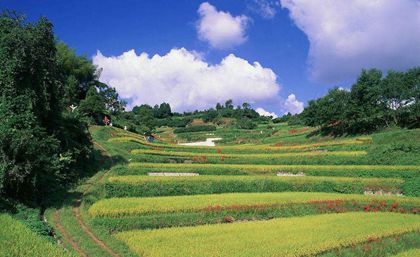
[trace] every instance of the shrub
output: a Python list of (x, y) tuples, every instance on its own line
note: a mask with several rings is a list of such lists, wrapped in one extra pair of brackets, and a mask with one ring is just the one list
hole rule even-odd
[(415, 178), (411, 179), (410, 179), (405, 182), (402, 186), (402, 189), (405, 195), (420, 197), (420, 177)]
[(194, 125), (196, 126), (192, 126), (183, 128), (178, 128), (174, 129), (174, 133), (180, 133), (193, 132), (210, 131), (214, 131), (216, 130), (216, 126), (210, 125)]
[(250, 130), (251, 129), (255, 129), (257, 126), (256, 122), (255, 124), (251, 119), (241, 119), (237, 120), (236, 126), (240, 129), (246, 129)]

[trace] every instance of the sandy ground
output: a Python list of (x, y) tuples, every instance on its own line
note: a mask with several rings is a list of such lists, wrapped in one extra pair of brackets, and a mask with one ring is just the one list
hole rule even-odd
[(189, 143), (181, 143), (178, 145), (195, 146), (205, 146), (214, 147), (215, 145), (215, 141), (221, 140), (223, 138), (207, 138), (207, 140), (206, 141), (202, 141)]

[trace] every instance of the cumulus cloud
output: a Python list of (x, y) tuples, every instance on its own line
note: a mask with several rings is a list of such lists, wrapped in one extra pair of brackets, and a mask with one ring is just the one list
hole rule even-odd
[(200, 5), (198, 11), (200, 18), (197, 23), (197, 32), (200, 40), (204, 41), (209, 43), (211, 47), (221, 49), (227, 49), (242, 44), (247, 40), (246, 32), (245, 31), (250, 20), (247, 16), (242, 15), (238, 16), (233, 16), (227, 12), (219, 11), (213, 6), (207, 2), (205, 2)]
[(273, 118), (277, 118), (278, 117), (276, 113), (267, 111), (264, 109), (260, 107), (254, 110), (260, 115), (263, 116), (271, 117), (270, 116)]
[(378, 68), (383, 70), (394, 69), (400, 70), (420, 64), (420, 2), (416, 0), (400, 0), (396, 1), (388, 0), (350, 0), (346, 1), (326, 0), (281, 0), (281, 5), (289, 10), (291, 19), (308, 37), (310, 44), (308, 60), (312, 77), (317, 81), (334, 83), (347, 79), (353, 79), (364, 68)]
[(261, 15), (263, 18), (268, 19), (273, 19), (277, 12), (276, 6), (277, 8), (278, 4), (277, 0), (251, 0), (248, 6), (249, 9)]
[(285, 110), (285, 114), (287, 114), (289, 112), (292, 114), (297, 114), (302, 112), (304, 108), (304, 106), (303, 102), (298, 101), (295, 95), (294, 94), (290, 94), (285, 101), (283, 105), (283, 109)]
[(134, 50), (128, 51), (119, 56), (106, 57), (99, 50), (93, 58), (93, 63), (103, 69), (100, 78), (102, 82), (116, 88), (121, 97), (129, 100), (129, 108), (145, 103), (151, 105), (168, 102), (175, 111), (182, 111), (213, 107), (216, 103), (231, 99), (236, 103), (247, 102), (253, 103), (264, 100), (275, 98), (280, 89), (280, 85), (276, 82), (277, 76), (271, 69), (262, 67), (258, 62), (250, 63), (246, 60), (231, 54), (225, 57), (220, 63), (212, 65), (205, 62), (201, 56), (194, 52), (182, 49), (173, 49), (164, 56), (156, 55), (151, 57), (146, 53), (136, 54)]

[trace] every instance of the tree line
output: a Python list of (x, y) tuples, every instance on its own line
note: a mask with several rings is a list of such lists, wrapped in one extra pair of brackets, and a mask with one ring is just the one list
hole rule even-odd
[(297, 116), (300, 121), (309, 126), (319, 127), (320, 131), (324, 133), (338, 135), (348, 134), (369, 133), (388, 127), (397, 126), (407, 128), (416, 128), (420, 127), (420, 67), (415, 67), (404, 72), (390, 71), (384, 76), (380, 70), (375, 69), (363, 70), (356, 81), (349, 90), (337, 87), (330, 90), (325, 96), (318, 99), (309, 101), (308, 105), (301, 114)]
[(131, 111), (125, 111), (113, 116), (113, 125), (122, 128), (126, 127), (128, 130), (142, 134), (150, 134), (154, 132), (157, 127), (166, 126), (170, 127), (183, 128), (189, 126), (194, 119), (201, 119), (206, 123), (210, 122), (217, 125), (222, 125), (226, 123), (226, 119), (234, 119), (234, 126), (243, 129), (251, 129), (256, 127), (258, 122), (264, 121), (268, 122), (269, 118), (260, 116), (256, 111), (252, 109), (249, 103), (244, 103), (235, 107), (232, 100), (228, 100), (223, 104), (217, 103), (215, 107), (204, 110), (196, 110), (192, 112), (185, 112), (181, 113), (173, 112), (169, 103), (162, 103), (153, 107), (147, 104), (143, 104), (139, 106), (135, 106)]

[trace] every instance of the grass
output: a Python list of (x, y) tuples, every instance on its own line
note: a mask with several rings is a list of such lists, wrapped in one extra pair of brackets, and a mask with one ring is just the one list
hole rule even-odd
[[(420, 231), (414, 231), (416, 232), (411, 232), (400, 235), (387, 237), (383, 238), (379, 238), (375, 240), (370, 240), (366, 242), (351, 246), (337, 249), (318, 255), (318, 257), (377, 257), (381, 256), (382, 257), (387, 256), (391, 257), (399, 253), (402, 254), (406, 251), (410, 250), (415, 252), (415, 248), (420, 248)], [(420, 255), (413, 254), (408, 256), (412, 257)]]
[(299, 152), (279, 153), (249, 154), (231, 154), (213, 153), (181, 152), (179, 151), (175, 152), (171, 152), (156, 150), (135, 149), (130, 152), (136, 154), (140, 154), (159, 155), (166, 156), (189, 157), (205, 156), (207, 157), (240, 158), (252, 159), (256, 158), (256, 159), (260, 158), (269, 159), (291, 157), (300, 157), (307, 156), (311, 157), (316, 156), (344, 156), (349, 157), (364, 156), (368, 155), (366, 151), (345, 151), (323, 152)]
[(56, 257), (66, 257), (75, 256), (62, 248), (43, 238), (10, 216), (5, 214), (0, 214), (0, 221), (1, 226), (0, 231), (0, 256), (9, 257), (33, 256)]
[(89, 214), (93, 216), (106, 216), (115, 217), (127, 215), (138, 215), (173, 212), (190, 212), (213, 209), (222, 209), (250, 207), (257, 207), (305, 203), (313, 201), (329, 201), (333, 200), (350, 201), (374, 201), (398, 202), (409, 203), (420, 207), (420, 199), (416, 198), (396, 197), (384, 196), (386, 197), (372, 196), (356, 195), (321, 193), (312, 193), (302, 192), (294, 193), (289, 192), (285, 193), (237, 193), (213, 195), (176, 196), (164, 197), (128, 198), (114, 198), (101, 200), (92, 205), (89, 209)]
[(158, 142), (154, 143), (150, 143), (141, 138), (130, 136), (125, 136), (123, 137), (119, 137), (109, 138), (107, 142), (135, 142), (148, 147), (159, 148), (163, 148), (168, 150), (172, 149), (190, 151), (209, 151), (207, 150), (233, 151), (250, 150), (257, 151), (255, 150), (264, 151), (275, 151), (298, 150), (315, 149), (321, 147), (344, 145), (356, 145), (365, 144), (372, 141), (370, 137), (364, 137), (349, 139), (334, 140), (322, 142), (306, 144), (290, 145), (284, 145), (280, 144), (276, 145), (268, 144), (261, 144), (257, 145), (253, 144), (245, 144), (233, 145), (217, 146), (215, 150), (208, 147), (198, 146), (188, 146), (172, 144), (166, 144)]
[(238, 164), (176, 164), (158, 163), (160, 164), (152, 163), (135, 163), (135, 162), (128, 165), (129, 168), (147, 167), (184, 168), (211, 168), (215, 169), (222, 168), (243, 170), (262, 171), (284, 171), (282, 170), (291, 171), (313, 171), (317, 170), (328, 171), (336, 170), (347, 171), (358, 171), (362, 170), (367, 171), (403, 171), (407, 170), (412, 171), (418, 171), (420, 174), (420, 165), (256, 165), (250, 164), (246, 165)]
[(189, 195), (196, 194), (228, 193), (239, 192), (284, 192), (288, 191), (293, 192), (299, 191), (308, 192), (325, 192), (352, 193), (363, 194), (365, 190), (369, 190), (373, 191), (382, 190), (392, 192), (400, 192), (404, 180), (394, 179), (362, 178), (332, 177), (291, 177), (287, 176), (283, 177), (271, 176), (198, 176), (176, 177), (169, 177), (161, 176), (157, 177), (149, 176), (137, 176), (122, 176), (110, 177), (108, 182), (104, 185), (107, 197), (154, 196)]
[(263, 257), (267, 256), (300, 256), (313, 255), (337, 248), (367, 241), (371, 238), (377, 238), (401, 234), (420, 229), (420, 217), (413, 215), (390, 213), (346, 213), (342, 214), (330, 214), (273, 220), (226, 224), (206, 225), (193, 227), (169, 228), (158, 230), (121, 232), (116, 234), (116, 238), (125, 242), (132, 250), (140, 255), (152, 257), (160, 257), (169, 256), (173, 257), (216, 256), (244, 257), (259, 256)]
[(392, 257), (411, 257), (420, 256), (420, 248), (415, 248), (417, 249), (413, 249), (405, 251), (395, 255), (392, 255)]
[(226, 175), (235, 174), (257, 174), (262, 175), (273, 174), (281, 171), (295, 173), (303, 172), (307, 175), (316, 176), (335, 176), (358, 177), (372, 177), (395, 178), (411, 178), (420, 176), (420, 165), (331, 165), (273, 165), (239, 164), (211, 164), (201, 163), (197, 164), (175, 163), (159, 163), (133, 162), (128, 164), (127, 169), (119, 169), (117, 174), (146, 174), (141, 170), (145, 169), (164, 172), (196, 172), (202, 174)]
[[(106, 147), (118, 166), (112, 169), (104, 185), (97, 185), (92, 193), (84, 199), (81, 210), (84, 220), (103, 241), (124, 256), (130, 256), (127, 247), (139, 255), (153, 257), (166, 256), (300, 256), (314, 253), (329, 256), (384, 256), (418, 246), (410, 243), (411, 238), (419, 234), (419, 215), (400, 215), (388, 211), (418, 213), (419, 198), (366, 196), (331, 193), (304, 193), (311, 191), (344, 192), (361, 193), (368, 187), (389, 191), (416, 190), (416, 178), (420, 178), (419, 150), (417, 140), (420, 130), (401, 130), (376, 133), (369, 137), (334, 138), (317, 136), (309, 138), (305, 137), (312, 131), (301, 127), (290, 127), (284, 124), (260, 125), (257, 129), (248, 131), (231, 128), (218, 128), (214, 133), (214, 137), (223, 137), (222, 144), (212, 148), (181, 146), (168, 143), (180, 138), (171, 134), (172, 129), (166, 129), (155, 143), (147, 143), (143, 137), (120, 129), (99, 126), (92, 137)], [(211, 176), (187, 177), (118, 176), (123, 175), (143, 175), (148, 172), (196, 172)], [(304, 172), (306, 177), (277, 177), (272, 175), (279, 171), (294, 173)], [(207, 160), (192, 164), (184, 163), (162, 163), (171, 161), (182, 162), (197, 156), (207, 156)], [(208, 137), (205, 133), (197, 132), (182, 136), (190, 141)], [(370, 255), (365, 252), (365, 245), (373, 246), (371, 242), (384, 242)], [(341, 200), (323, 202), (321, 195), (338, 196)], [(304, 191), (297, 193), (229, 193), (234, 192), (274, 192), (278, 191)], [(394, 238), (401, 238), (407, 246), (394, 246)], [(227, 215), (240, 222), (225, 225)], [(304, 195), (316, 195), (316, 201), (305, 200)], [(382, 252), (388, 247), (396, 247), (391, 252)], [(115, 196), (128, 198), (102, 199)], [(319, 149), (328, 150), (324, 152), (311, 151)], [(357, 177), (367, 177), (376, 179), (361, 179)], [(234, 143), (237, 145), (222, 145), (227, 143)], [(337, 212), (341, 214), (322, 215)], [(396, 208), (390, 206), (397, 203)]]

